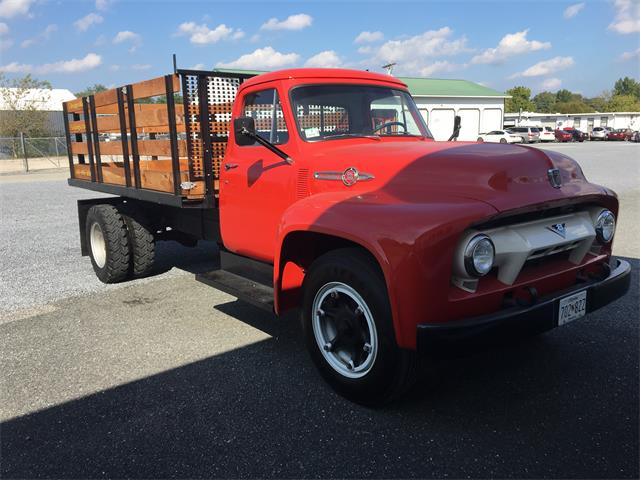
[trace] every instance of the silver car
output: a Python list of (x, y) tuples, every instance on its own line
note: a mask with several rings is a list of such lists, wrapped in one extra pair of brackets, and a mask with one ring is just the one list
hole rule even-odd
[(598, 140), (602, 141), (606, 140), (606, 137), (609, 130), (605, 127), (594, 127), (591, 132), (590, 137), (591, 140)]
[(510, 127), (509, 130), (514, 134), (521, 136), (523, 143), (536, 143), (540, 142), (540, 131), (538, 127), (518, 126), (520, 127)]

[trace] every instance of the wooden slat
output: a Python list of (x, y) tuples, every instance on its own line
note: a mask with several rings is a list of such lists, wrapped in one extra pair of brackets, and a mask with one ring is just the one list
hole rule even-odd
[[(132, 84), (133, 94), (133, 98), (136, 99), (165, 95), (166, 91), (164, 76), (153, 79)], [(172, 75), (173, 79), (173, 88), (174, 92), (180, 92), (180, 83), (178, 75)]]
[(120, 125), (119, 118), (114, 115), (112, 116), (103, 116), (97, 117), (97, 129), (99, 133), (120, 133)]
[(74, 178), (80, 179), (91, 180), (91, 176), (90, 165), (88, 164), (75, 164), (74, 167)]
[(116, 89), (112, 89), (100, 92), (94, 94), (94, 105), (98, 107), (99, 106), (111, 105), (117, 103), (117, 94)]
[(69, 121), (69, 133), (85, 133), (85, 124), (84, 120), (80, 120), (76, 121)]
[[(138, 147), (139, 155), (144, 156), (170, 156), (170, 144), (169, 140), (138, 140)], [(100, 142), (101, 155), (122, 155), (122, 145), (120, 141), (110, 141), (108, 142)], [(88, 148), (86, 142), (71, 142), (72, 154), (88, 154)], [(187, 140), (178, 140), (178, 152), (180, 157), (187, 157)], [(129, 149), (131, 152), (131, 142), (129, 142)]]
[(68, 101), (69, 102), (63, 102), (66, 104), (68, 113), (82, 113), (83, 107), (82, 101), (82, 97), (76, 99)]

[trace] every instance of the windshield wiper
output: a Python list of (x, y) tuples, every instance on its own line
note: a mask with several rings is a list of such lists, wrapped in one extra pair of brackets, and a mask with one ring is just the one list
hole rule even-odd
[(342, 134), (338, 134), (330, 135), (322, 137), (323, 141), (325, 139), (350, 138), (348, 137), (355, 138), (367, 138), (376, 140), (380, 140), (380, 136), (376, 135), (359, 134), (353, 133), (340, 133)]

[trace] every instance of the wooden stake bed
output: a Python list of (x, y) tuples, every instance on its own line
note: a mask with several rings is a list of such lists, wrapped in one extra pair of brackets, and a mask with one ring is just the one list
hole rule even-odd
[(101, 92), (64, 103), (63, 109), (68, 150), (71, 185), (123, 196), (148, 199), (160, 203), (208, 208), (216, 206), (220, 165), (224, 158), (233, 101), (241, 82), (252, 76), (212, 71), (179, 70), (173, 74)]

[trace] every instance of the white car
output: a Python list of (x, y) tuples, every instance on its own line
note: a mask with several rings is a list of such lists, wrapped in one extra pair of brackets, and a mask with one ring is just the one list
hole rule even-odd
[(594, 127), (591, 132), (590, 139), (593, 140), (598, 140), (602, 141), (606, 140), (607, 134), (609, 130), (605, 127)]
[(553, 128), (547, 126), (545, 127), (539, 127), (540, 131), (540, 141), (545, 142), (552, 142), (556, 140), (555, 136), (555, 132)]
[(521, 136), (513, 133), (509, 130), (496, 130), (488, 133), (480, 133), (477, 141), (481, 143), (483, 142), (500, 143), (506, 144), (507, 143), (518, 143), (523, 141)]

